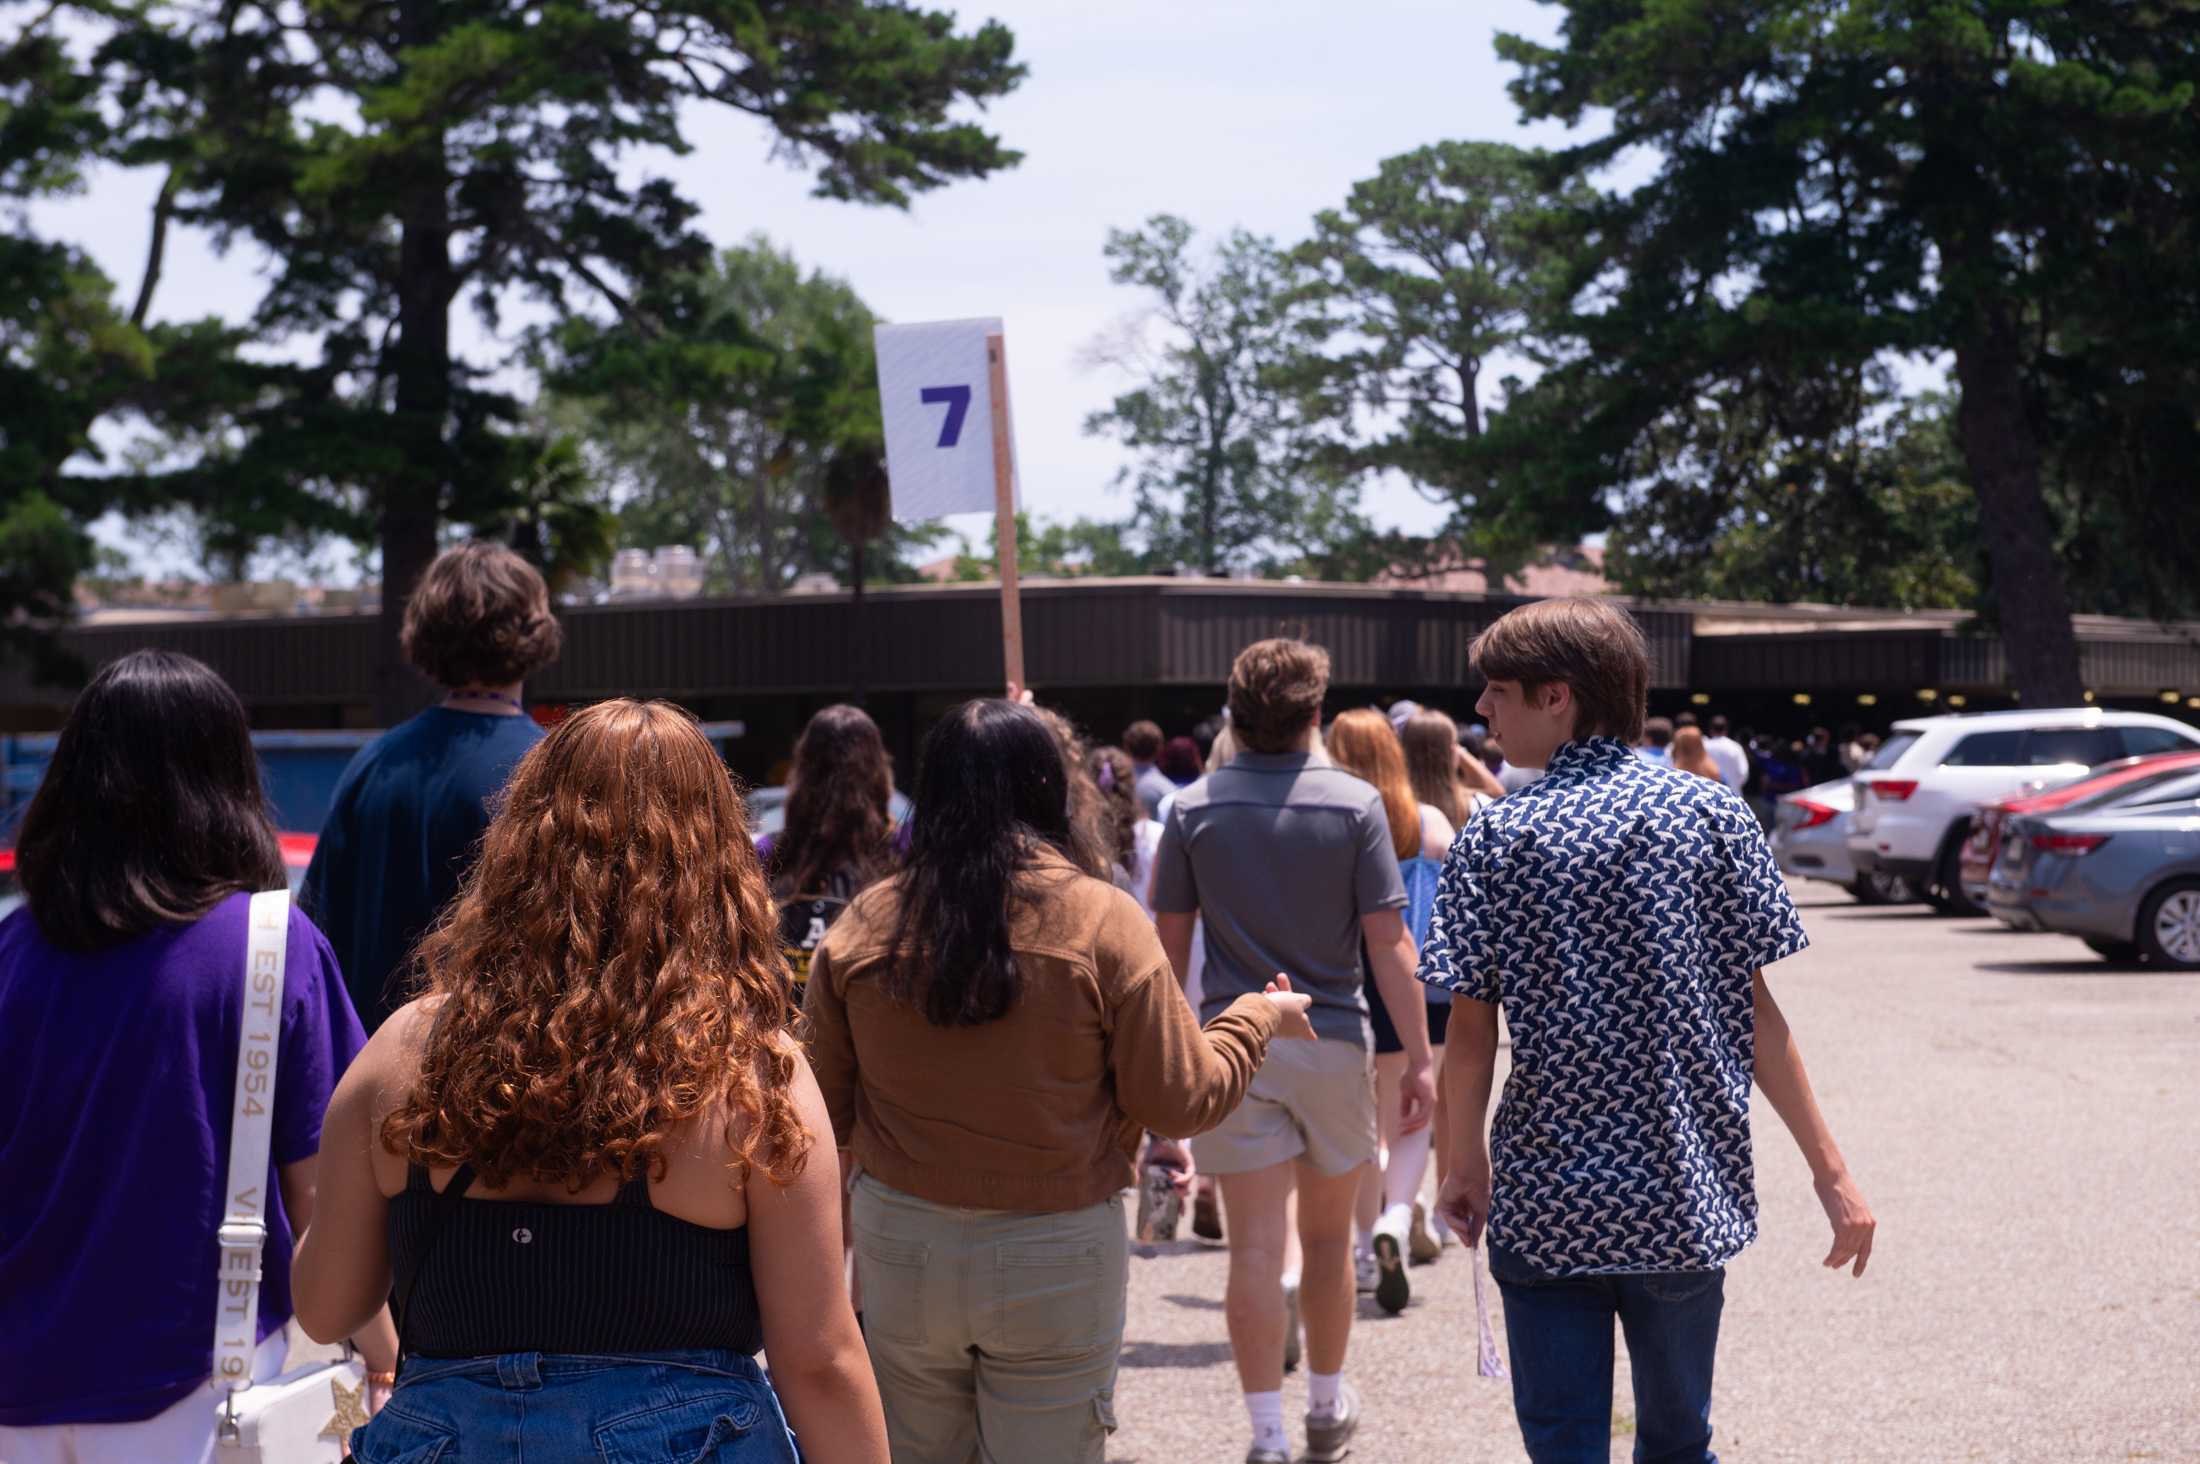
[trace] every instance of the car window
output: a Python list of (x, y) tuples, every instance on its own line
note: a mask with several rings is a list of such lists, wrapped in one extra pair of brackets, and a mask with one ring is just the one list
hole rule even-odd
[(2126, 755), (2142, 756), (2170, 752), (2195, 750), (2197, 743), (2192, 739), (2166, 728), (2139, 726), (2118, 729)]
[(1963, 737), (1943, 760), (1942, 766), (1981, 767), (1998, 767), (2021, 766), (2026, 762), (2023, 755), (2025, 733), (2021, 731), (1982, 731)]
[(1918, 734), (1903, 733), (1890, 736), (1881, 746), (1867, 765), (1867, 770), (1879, 771), (1891, 768), (1918, 740)]
[(2122, 742), (2117, 729), (2105, 728), (2036, 729), (2025, 737), (2023, 762), (2036, 766), (2064, 764), (2094, 765), (2122, 755)]
[(2200, 797), (2200, 772), (2188, 769), (2137, 780), (2098, 802), (2114, 807), (2147, 807), (2158, 804), (2185, 801)]

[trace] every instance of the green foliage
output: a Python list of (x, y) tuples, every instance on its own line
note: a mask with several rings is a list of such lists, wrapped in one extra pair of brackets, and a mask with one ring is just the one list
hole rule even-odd
[(1473, 542), (1489, 468), (1472, 450), (1484, 430), (1486, 372), (1500, 359), (1534, 360), (1533, 326), (1551, 309), (1562, 272), (1555, 210), (1583, 205), (1591, 195), (1579, 184), (1554, 192), (1544, 181), (1542, 154), (1496, 143), (1444, 142), (1386, 159), (1375, 176), (1354, 185), (1343, 207), (1316, 215), (1312, 236), (1295, 254), (1313, 276), (1304, 293), (1326, 335), (1326, 350), (1305, 355), (1292, 381), (1313, 397), (1311, 409), (1342, 436), (1334, 461), (1346, 471), (1396, 471), (1434, 500), (1455, 505), (1451, 539)]
[[(1065, 523), (1049, 522), (1037, 527), (1026, 511), (1018, 510), (1016, 515), (1019, 577), (1028, 578), (1127, 577), (1149, 573), (1147, 554), (1132, 544), (1129, 524), (1078, 518)], [(989, 581), (998, 578), (999, 550), (997, 524), (988, 530), (984, 554), (972, 554), (967, 545), (955, 558), (951, 579), (963, 582)]]
[(1814, 603), (1905, 608), (1969, 608), (1977, 603), (1982, 559), (1974, 503), (1953, 438), (1951, 406), (1939, 397), (1905, 404), (1863, 395), (1870, 384), (1858, 382), (1857, 413), (1848, 427), (1830, 438), (1788, 438), (1774, 433), (1747, 398), (1722, 398), (1683, 418), (1670, 419), (1646, 444), (1642, 470), (1628, 494), (1607, 547), (1606, 574), (1630, 592), (1654, 597)]
[[(225, 477), (196, 482), (201, 511), (248, 526), (287, 507), (301, 520), (371, 523), (381, 550), (386, 637), (393, 651), (399, 592), (435, 552), (441, 524), (508, 525), (515, 495), (536, 480), (544, 444), (525, 439), (519, 402), (487, 383), (520, 363), (516, 352), (468, 362), (452, 350), (449, 314), (463, 300), (495, 327), (513, 304), (526, 301), (562, 319), (604, 310), (640, 334), (678, 325), (684, 307), (659, 285), (709, 263), (693, 203), (648, 169), (651, 154), (686, 151), (685, 123), (710, 107), (757, 117), (780, 155), (814, 172), (822, 196), (901, 207), (918, 192), (1013, 165), (1018, 156), (961, 111), (1009, 92), (1023, 77), (1008, 30), (994, 23), (960, 33), (951, 14), (883, 0), (701, 0), (636, 8), (573, 0), (386, 0), (256, 8), (214, 0), (146, 0), (130, 9), (101, 10), (95, 72), (119, 129), (99, 146), (118, 162), (169, 168), (160, 215), (264, 248), (273, 268), (253, 331), (303, 348), (307, 364), (265, 377), (232, 417)], [(411, 689), (388, 654), (380, 712), (401, 713)], [(252, 485), (241, 504), (227, 484)]]
[(1134, 490), (1133, 525), (1144, 546), (1142, 561), (1157, 569), (1181, 566), (1212, 577), (1240, 569), (1266, 570), (1330, 549), (1338, 536), (1363, 532), (1354, 480), (1325, 468), (1289, 385), (1317, 328), (1301, 308), (1301, 267), (1268, 240), (1236, 230), (1202, 257), (1194, 254), (1192, 227), (1180, 218), (1157, 214), (1138, 231), (1111, 231), (1105, 249), (1113, 282), (1142, 290), (1149, 307), (1112, 336), (1092, 343), (1091, 360), (1124, 371), (1139, 383), (1085, 422), (1086, 433), (1114, 437), (1133, 454), (1116, 481)]
[(1624, 155), (1648, 149), (1658, 166), (1641, 188), (1568, 209), (1578, 249), (1565, 290), (1571, 305), (1549, 323), (1556, 364), (1490, 434), (1491, 510), (1521, 536), (1562, 540), (1608, 527), (1650, 444), (1690, 432), (1705, 406), (1744, 398), (1789, 441), (1836, 435), (1844, 420), (1837, 384), (1895, 356), (1949, 351), (1960, 396), (1954, 431), (1978, 505), (1988, 604), (2000, 618), (2023, 695), (2044, 704), (2076, 697), (2080, 685), (2051, 497), (2054, 480), (2116, 505), (2118, 518), (2138, 527), (2173, 497), (2177, 532), (2120, 542), (2136, 581), (2169, 595), (2188, 580), (2168, 558), (2191, 544), (2191, 337), (2200, 324), (2200, 255), (2190, 248), (2197, 190), (2189, 164), (2200, 141), (2200, 8), (2181, 0), (2127, 6), (2006, 4), (2001, 0), (1776, 0), (1643, 6), (1575, 0), (1555, 46), (1501, 36), (1499, 50), (1523, 68), (1513, 90), (1527, 116), (1576, 123), (1593, 109), (1609, 113), (1609, 132), (1554, 158), (1553, 179), (1587, 180)]
[[(849, 554), (828, 510), (826, 490), (835, 462), (875, 448), (880, 436), (871, 312), (846, 282), (812, 271), (759, 236), (718, 256), (700, 273), (669, 278), (641, 298), (651, 325), (572, 320), (549, 335), (543, 360), (555, 422), (580, 436), (618, 511), (620, 541), (640, 548), (678, 543), (705, 555), (713, 588), (734, 592), (778, 592), (807, 571), (843, 572)], [(937, 534), (888, 526), (883, 553), (867, 556), (866, 577), (893, 577), (901, 553), (936, 540)]]

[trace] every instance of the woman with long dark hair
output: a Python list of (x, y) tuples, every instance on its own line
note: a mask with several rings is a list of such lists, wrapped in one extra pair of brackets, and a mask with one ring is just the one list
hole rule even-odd
[(1074, 863), (1069, 768), (1048, 722), (1026, 705), (984, 699), (964, 704), (931, 729), (921, 762), (911, 851), (901, 872), (861, 893), (819, 947), (807, 996), (812, 1058), (840, 1144), (855, 1151), (854, 1240), (871, 1358), (879, 1378), (894, 1457), (906, 1461), (988, 1458), (1098, 1464), (1113, 1420), (1113, 1388), (1124, 1318), (1127, 1246), (1120, 1192), (1131, 1183), (1139, 1128), (1181, 1136), (1214, 1127), (1236, 1106), (1275, 1035), (1311, 1037), (1305, 999), (1282, 982), (1237, 1001), (1202, 1032), (1179, 992), (1153, 926), (1132, 899)]
[(796, 744), (782, 831), (758, 842), (779, 911), (781, 940), (795, 984), (794, 1003), (798, 1009), (815, 947), (855, 894), (892, 868), (896, 858), (891, 808), (893, 788), (891, 763), (875, 721), (859, 707), (835, 703), (813, 714)]
[(1137, 791), (1135, 766), (1129, 754), (1118, 747), (1099, 747), (1086, 754), (1086, 771), (1096, 788), (1106, 851), (1111, 861), (1111, 874), (1118, 886), (1128, 889), (1143, 910), (1151, 916), (1150, 890), (1154, 855), (1160, 841), (1163, 826), (1147, 816)]
[[(246, 1018), (249, 896), (285, 887), (285, 872), (243, 706), (216, 673), (190, 657), (149, 649), (105, 667), (77, 697), (19, 833), (15, 859), (27, 903), (0, 924), (0, 1341), (0, 1458), (19, 1464), (82, 1459), (197, 1461), (210, 1458), (219, 1411), (209, 1387), (235, 1088)], [(293, 908), (286, 933), (266, 1178), (253, 1187), (266, 1199), (253, 1376), (262, 1381), (281, 1371), (292, 1295), (292, 1237), (314, 1218), (323, 1111), (339, 1077), (365, 1040), (328, 941)], [(377, 1300), (330, 1337), (357, 1332), (371, 1378), (395, 1366), (395, 1338)]]
[[(785, 971), (772, 904), (725, 764), (690, 716), (670, 705), (620, 700), (574, 714), (522, 759), (461, 896), (416, 953), (423, 993), (393, 1014), (346, 1076), (329, 1107), (322, 1207), (299, 1252), (299, 1318), (311, 1336), (329, 1338), (392, 1294), (407, 1355), (391, 1404), (354, 1442), (360, 1464), (431, 1457), (705, 1459), (732, 1464), (793, 1464), (792, 1427), (808, 1460), (884, 1464), (883, 1421), (842, 1277), (838, 1169), (815, 1082), (787, 1023)], [(769, 1382), (754, 1357), (769, 1348)]]

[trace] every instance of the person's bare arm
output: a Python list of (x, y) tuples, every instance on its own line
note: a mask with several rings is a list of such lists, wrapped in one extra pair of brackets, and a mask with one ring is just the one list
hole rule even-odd
[(1444, 1102), (1449, 1116), (1445, 1180), (1437, 1209), (1469, 1247), (1479, 1244), (1489, 1216), (1492, 1180), (1486, 1133), (1486, 1117), (1494, 1083), (1499, 1031), (1499, 1006), (1463, 995), (1454, 995), (1445, 1045), (1442, 1078)]
[(1394, 908), (1370, 913), (1361, 918), (1363, 937), (1379, 991), (1403, 1046), (1408, 1068), (1401, 1083), (1401, 1133), (1412, 1133), (1432, 1122), (1435, 1102), (1435, 1079), (1432, 1073), (1425, 990), (1415, 975), (1417, 952), (1400, 910)]
[(1752, 977), (1756, 1033), (1755, 1081), (1793, 1137), (1810, 1168), (1815, 1189), (1833, 1230), (1832, 1246), (1822, 1265), (1834, 1270), (1853, 1262), (1853, 1275), (1863, 1275), (1873, 1246), (1876, 1222), (1852, 1176), (1818, 1106), (1793, 1035), (1761, 972)]
[(782, 1188), (758, 1167), (746, 1184), (754, 1277), (772, 1380), (805, 1458), (820, 1464), (888, 1464), (882, 1403), (844, 1282), (840, 1226), (841, 1190), (830, 1117), (809, 1066), (797, 1063), (791, 1088), (797, 1115), (813, 1141), (802, 1173)]
[[(364, 1125), (356, 1106), (357, 1095), (372, 1091), (367, 1078), (351, 1086), (352, 1102), (345, 1098), (349, 1072), (332, 1097), (323, 1124), (322, 1149), (319, 1155), (281, 1167), (279, 1177), (285, 1209), (298, 1239), (292, 1262), (293, 1307), (302, 1330), (317, 1342), (351, 1339), (370, 1373), (388, 1373), (396, 1367), (397, 1337), (388, 1307), (387, 1203), (375, 1183), (366, 1148), (353, 1140)], [(363, 1202), (358, 1190), (363, 1176), (369, 1213), (364, 1222), (357, 1213)]]
[(1184, 987), (1189, 977), (1192, 944), (1197, 918), (1197, 913), (1157, 913), (1155, 917), (1156, 930), (1179, 987)]

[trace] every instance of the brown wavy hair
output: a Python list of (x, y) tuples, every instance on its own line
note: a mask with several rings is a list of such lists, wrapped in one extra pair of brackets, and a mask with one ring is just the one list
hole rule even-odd
[(445, 551), (428, 566), (405, 603), (399, 640), (404, 656), (424, 675), (446, 689), (502, 686), (524, 679), (558, 658), (563, 634), (550, 605), (547, 587), (540, 573), (515, 551), (498, 544), (476, 540)]
[(1383, 713), (1369, 709), (1353, 709), (1339, 715), (1327, 733), (1326, 744), (1330, 758), (1339, 767), (1372, 784), (1381, 795), (1396, 855), (1401, 859), (1413, 858), (1422, 849), (1419, 810), (1408, 776), (1400, 741)]
[(728, 1146), (744, 1180), (759, 1166), (782, 1185), (801, 1173), (811, 1143), (789, 1092), (803, 1050), (787, 1026), (788, 967), (742, 806), (722, 761), (689, 714), (666, 703), (611, 700), (571, 716), (520, 761), (461, 894), (416, 951), (418, 990), (438, 998), (414, 1090), (381, 1126), (385, 1148), (421, 1166), (471, 1164), (491, 1188), (521, 1176), (578, 1190), (600, 1175), (664, 1174), (663, 1140), (672, 1127), (722, 1107), (728, 1115)]

